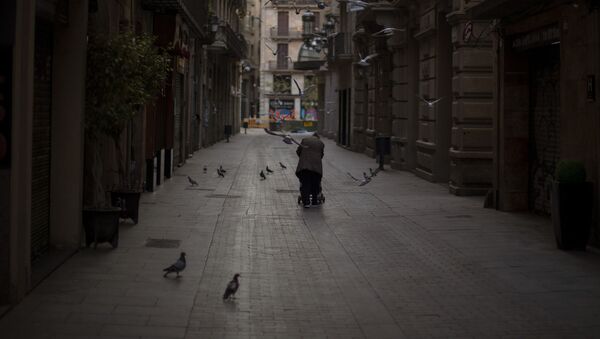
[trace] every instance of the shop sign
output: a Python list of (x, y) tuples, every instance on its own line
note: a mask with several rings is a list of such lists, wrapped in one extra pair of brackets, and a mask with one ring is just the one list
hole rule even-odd
[(544, 46), (554, 44), (560, 42), (560, 30), (558, 25), (553, 25), (547, 27), (518, 36), (513, 39), (512, 46), (515, 49), (521, 51)]

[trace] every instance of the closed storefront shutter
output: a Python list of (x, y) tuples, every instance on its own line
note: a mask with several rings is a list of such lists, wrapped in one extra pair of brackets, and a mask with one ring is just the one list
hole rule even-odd
[(559, 86), (560, 80), (560, 63), (558, 47), (547, 47), (533, 53), (531, 61), (530, 80), (531, 109), (530, 118), (530, 139), (529, 200), (530, 209), (537, 213), (549, 215), (553, 176), (559, 157), (559, 132), (560, 94)]
[(32, 263), (38, 259), (47, 252), (49, 245), (50, 190), (51, 128), (52, 69), (52, 26), (45, 24), (37, 23), (35, 46), (34, 95), (33, 133), (32, 170), (31, 251)]

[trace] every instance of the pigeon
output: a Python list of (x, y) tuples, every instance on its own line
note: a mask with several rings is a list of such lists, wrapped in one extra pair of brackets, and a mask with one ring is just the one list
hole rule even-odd
[(360, 182), (359, 186), (363, 186), (367, 184), (371, 181), (371, 178), (366, 178)]
[(389, 27), (387, 27), (377, 32), (372, 34), (373, 37), (388, 37), (394, 35), (394, 32), (402, 32), (406, 31), (405, 29), (395, 28)]
[(301, 98), (304, 97), (306, 91), (312, 88), (316, 87), (316, 85), (311, 85), (304, 89), (304, 91), (301, 89), (298, 83), (295, 79), (292, 79), (296, 86), (298, 90), (298, 92)]
[(263, 171), (261, 169), (260, 176), (262, 180), (266, 180), (266, 177)]
[(271, 170), (271, 168), (270, 170), (268, 166), (266, 166), (266, 170), (268, 174), (274, 173), (275, 172)]
[(426, 104), (427, 104), (428, 108), (434, 108), (432, 107), (444, 98), (445, 97), (438, 98), (440, 99), (432, 100), (428, 100), (418, 95), (415, 96), (418, 98)]
[(217, 169), (217, 172), (219, 176), (224, 178), (224, 173), (221, 172), (220, 169)]
[(198, 184), (198, 182), (197, 182), (189, 176), (187, 176), (189, 183), (193, 186), (197, 186)]
[(376, 53), (369, 55), (364, 58), (363, 58), (361, 54), (359, 52), (359, 57), (361, 60), (356, 63), (359, 66), (365, 67), (370, 66), (370, 63), (367, 61), (370, 60), (370, 59), (378, 56), (378, 54)]
[(228, 172), (227, 171), (223, 169), (222, 165), (221, 164), (219, 168), (220, 172), (224, 173)]
[(186, 265), (186, 261), (185, 256), (186, 256), (185, 252), (181, 252), (179, 259), (173, 264), (163, 270), (166, 273), (162, 276), (166, 278), (168, 274), (173, 272), (177, 273), (177, 277), (179, 277), (179, 273), (185, 269)]
[(203, 172), (206, 173), (207, 173), (207, 168), (205, 165), (203, 168)]
[(274, 56), (276, 56), (277, 55), (279, 51), (274, 49), (265, 42), (265, 46), (269, 49)]
[(283, 164), (280, 162), (279, 163), (282, 169), (287, 169), (287, 167)]
[(371, 178), (366, 175), (366, 173), (363, 173), (364, 180), (361, 180), (353, 176), (351, 173), (347, 172), (347, 175), (351, 177), (354, 180), (358, 182), (359, 182), (359, 186), (363, 186), (367, 184), (371, 181)]
[(235, 297), (235, 293), (236, 293), (239, 287), (239, 284), (238, 277), (240, 277), (240, 274), (236, 273), (233, 278), (228, 284), (224, 293), (223, 298), (225, 300), (229, 299), (230, 297), (233, 298)]
[(272, 2), (272, 0), (268, 0), (268, 2), (267, 0), (263, 6), (266, 7), (267, 4), (271, 2)]

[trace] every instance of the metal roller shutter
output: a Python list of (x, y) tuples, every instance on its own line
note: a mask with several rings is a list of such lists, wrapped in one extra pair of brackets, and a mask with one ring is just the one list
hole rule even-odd
[(559, 86), (560, 82), (560, 64), (559, 49), (555, 47), (547, 47), (533, 53), (531, 61), (530, 80), (531, 109), (530, 120), (530, 160), (529, 201), (530, 209), (537, 213), (549, 215), (552, 184), (554, 173), (559, 157), (559, 128), (560, 94)]
[(52, 80), (52, 26), (38, 22), (36, 32), (35, 46), (34, 95), (33, 136), (32, 165), (32, 185), (31, 238), (31, 258), (33, 263), (47, 252), (49, 246), (50, 188), (51, 120)]

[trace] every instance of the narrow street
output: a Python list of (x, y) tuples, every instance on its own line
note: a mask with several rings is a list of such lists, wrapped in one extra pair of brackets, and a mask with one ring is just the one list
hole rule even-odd
[[(367, 186), (360, 187), (345, 172), (358, 176), (377, 164), (371, 158), (344, 150), (326, 139), (323, 187), (327, 202), (321, 207), (304, 209), (296, 204), (299, 183), (293, 172), (297, 159), (295, 148), (257, 129), (199, 151), (156, 192), (143, 194), (139, 225), (122, 224), (118, 249), (105, 244), (95, 249), (83, 249), (67, 261), (0, 321), (1, 338), (113, 338), (117, 337), (228, 338), (384, 338), (600, 337), (600, 256), (595, 253), (557, 251), (549, 219), (482, 208), (482, 197), (459, 197), (449, 194), (446, 186), (420, 180), (411, 173), (392, 170), (381, 171)], [(187, 267), (180, 278), (162, 278), (162, 269), (173, 263), (182, 251), (187, 253)], [(234, 302), (222, 302), (224, 288), (235, 273), (241, 274), (239, 291)], [(276, 172), (261, 181), (258, 173), (267, 165)], [(227, 171), (225, 178), (219, 178), (215, 169), (221, 164)], [(196, 188), (189, 185), (188, 175), (200, 183)]]

